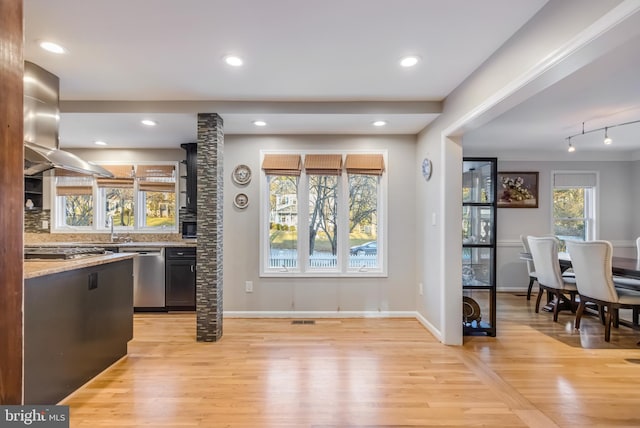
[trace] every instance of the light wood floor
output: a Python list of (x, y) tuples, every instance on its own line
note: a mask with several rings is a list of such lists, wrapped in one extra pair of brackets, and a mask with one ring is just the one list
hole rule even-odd
[(415, 319), (318, 319), (315, 325), (292, 325), (289, 319), (224, 319), (224, 338), (217, 343), (195, 343), (193, 314), (135, 315), (135, 332), (126, 357), (62, 402), (71, 406), (71, 427), (473, 427), (640, 427), (640, 332), (623, 327), (613, 331), (610, 345), (602, 341), (603, 328), (594, 317), (586, 317), (581, 333), (571, 329), (572, 314), (561, 312), (559, 324), (552, 323), (550, 313), (533, 314), (533, 302), (515, 294), (499, 294), (498, 338), (467, 337), (463, 348), (440, 345)]

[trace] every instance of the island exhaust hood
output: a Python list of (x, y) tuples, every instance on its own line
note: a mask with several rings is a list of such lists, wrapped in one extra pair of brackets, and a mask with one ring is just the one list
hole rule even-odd
[(54, 168), (69, 170), (81, 174), (105, 177), (114, 177), (111, 173), (102, 167), (88, 162), (71, 153), (59, 149), (58, 131), (59, 127), (59, 78), (33, 63), (25, 61), (24, 68), (24, 150), (25, 154), (24, 169), (24, 175), (33, 175)]

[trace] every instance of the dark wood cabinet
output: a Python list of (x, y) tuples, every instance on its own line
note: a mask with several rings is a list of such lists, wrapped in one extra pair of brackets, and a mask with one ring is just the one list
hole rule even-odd
[[(30, 210), (35, 210), (42, 209), (43, 205), (43, 181), (42, 173), (31, 176), (24, 176), (24, 203), (25, 209)], [(32, 203), (34, 205), (30, 208), (28, 207), (32, 204), (28, 204), (29, 199)]]
[(196, 300), (195, 301), (196, 283), (196, 247), (168, 247), (165, 251), (165, 285), (166, 289), (165, 304), (167, 310), (195, 310)]
[(192, 213), (197, 213), (197, 144), (195, 143), (186, 143), (180, 145), (186, 152), (186, 158), (183, 162), (185, 165), (186, 174), (181, 177), (184, 181), (184, 186), (182, 190), (185, 194), (186, 199), (185, 206), (186, 211)]

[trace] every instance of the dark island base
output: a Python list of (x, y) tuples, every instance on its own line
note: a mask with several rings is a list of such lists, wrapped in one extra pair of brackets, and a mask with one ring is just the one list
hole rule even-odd
[(24, 327), (24, 404), (56, 404), (127, 353), (127, 342), (133, 338), (133, 259), (129, 259), (25, 280)]

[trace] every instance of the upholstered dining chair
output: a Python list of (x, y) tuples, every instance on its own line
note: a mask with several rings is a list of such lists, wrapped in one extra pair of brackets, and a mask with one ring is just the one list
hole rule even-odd
[(567, 303), (572, 312), (575, 310), (575, 297), (577, 294), (577, 288), (574, 279), (563, 277), (560, 268), (558, 256), (558, 247), (559, 241), (556, 237), (550, 236), (539, 237), (527, 236), (528, 241), (536, 271), (540, 291), (539, 292), (536, 301), (535, 312), (538, 313), (543, 292), (546, 291), (549, 297), (554, 297), (555, 301), (553, 307), (553, 319), (556, 323), (558, 319), (558, 313), (562, 305)]
[(594, 303), (605, 309), (605, 341), (610, 342), (611, 327), (612, 321), (617, 326), (619, 309), (632, 309), (636, 314), (640, 306), (640, 293), (616, 288), (613, 280), (612, 269), (612, 256), (613, 250), (610, 242), (601, 240), (584, 242), (580, 241), (567, 241), (567, 248), (570, 255), (580, 299), (576, 315), (575, 328), (579, 330), (580, 322), (586, 303)]
[[(532, 291), (533, 284), (537, 281), (537, 275), (535, 271), (535, 266), (532, 260), (526, 260), (527, 268), (529, 277), (529, 281), (527, 295), (527, 300), (530, 300)], [(531, 252), (527, 238), (528, 237), (524, 235), (519, 235), (523, 245), (524, 251), (525, 252), (530, 254)]]

